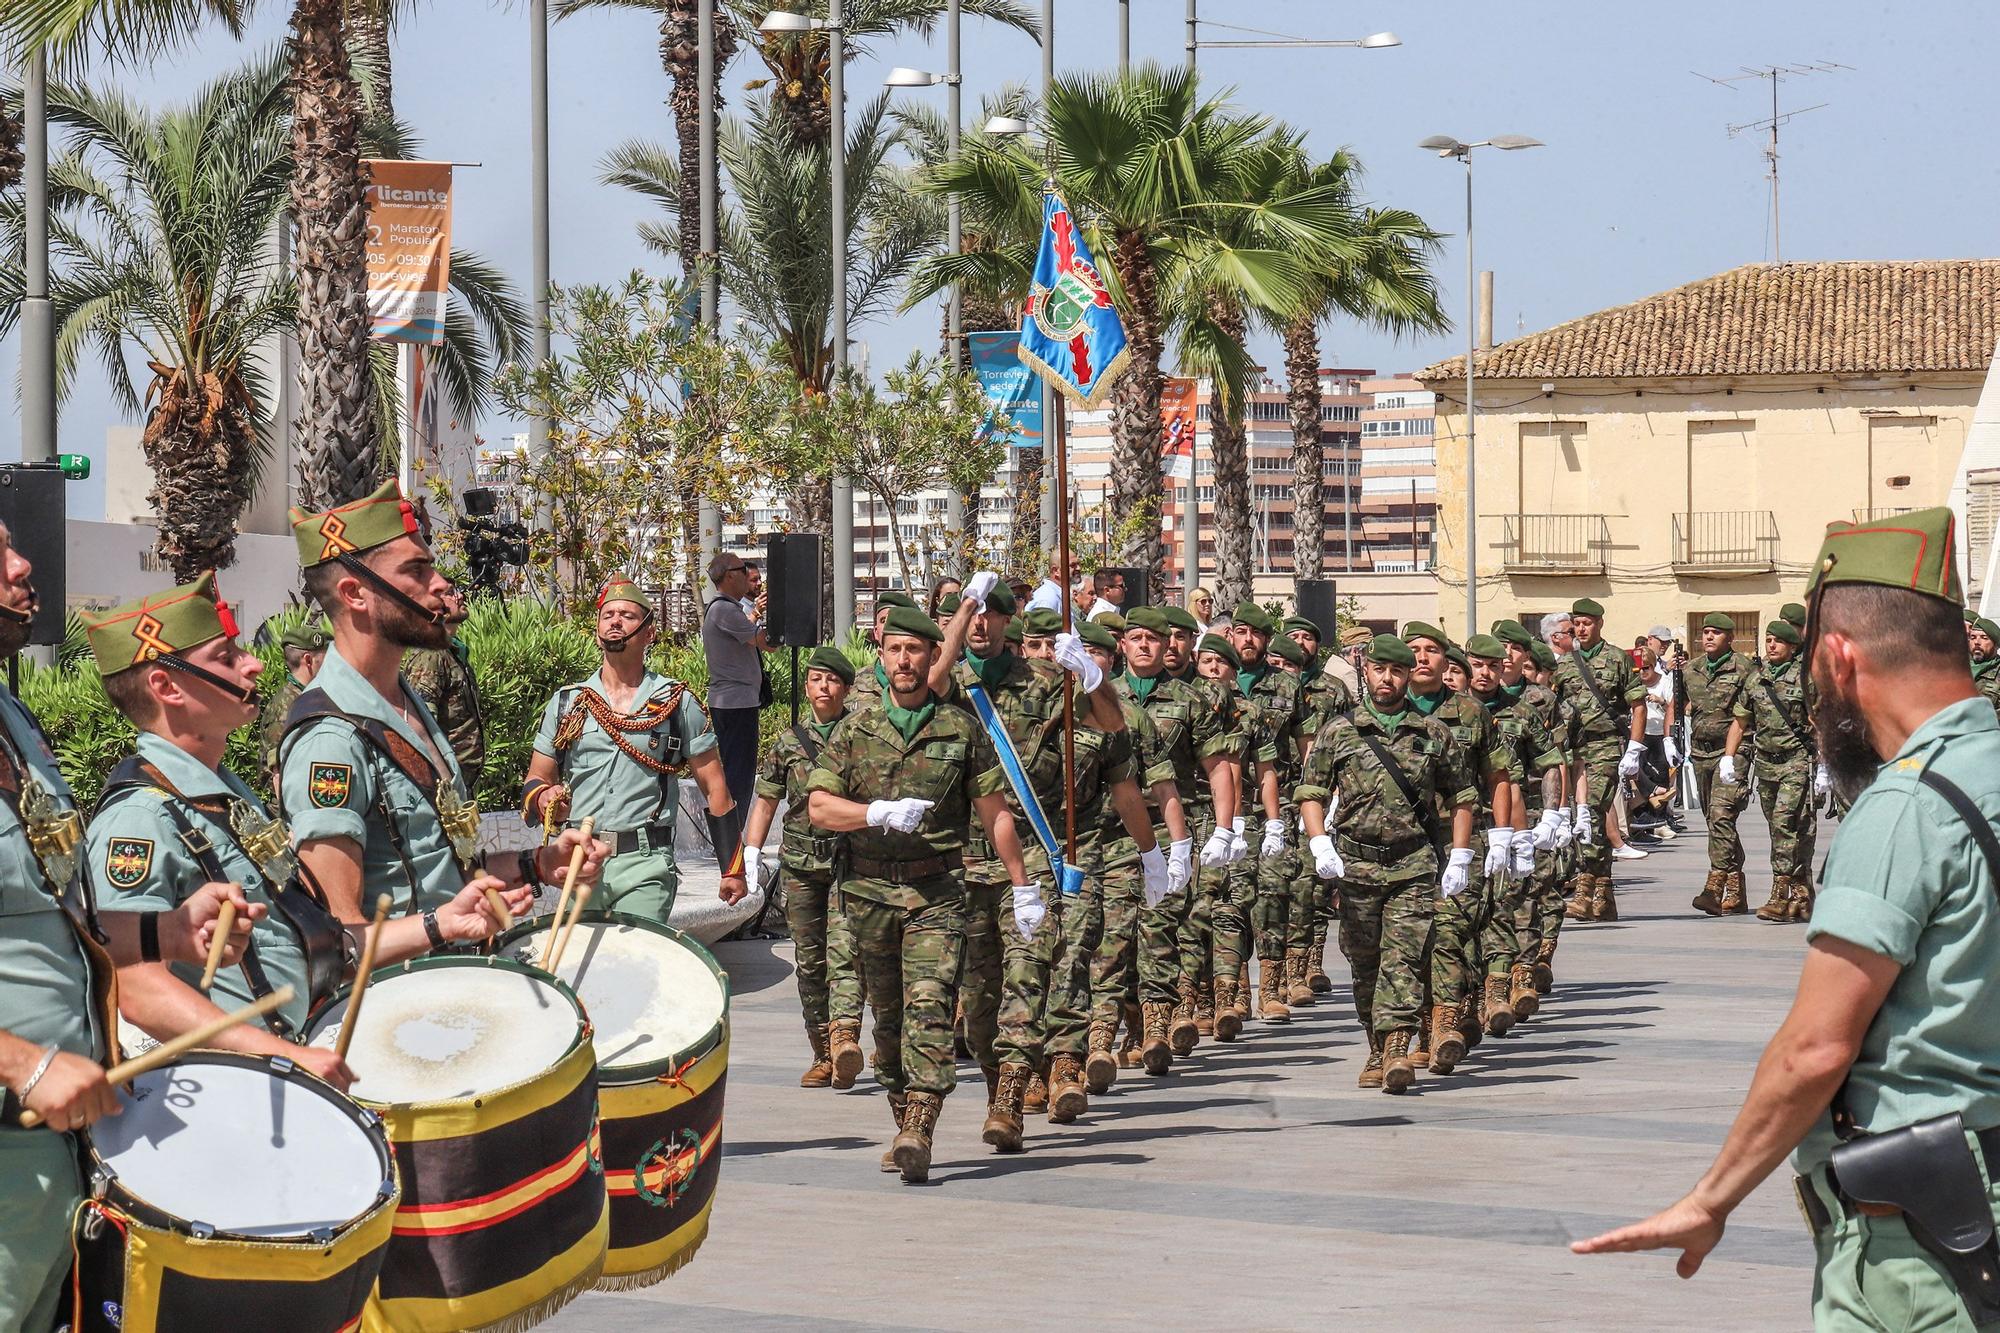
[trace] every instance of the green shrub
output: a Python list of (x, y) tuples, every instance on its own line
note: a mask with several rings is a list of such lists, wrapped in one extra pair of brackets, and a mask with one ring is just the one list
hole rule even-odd
[(568, 620), (549, 608), (533, 601), (484, 598), (475, 601), (461, 632), (479, 688), (485, 722), (486, 760), (477, 798), (483, 811), (518, 809), (520, 790), (544, 708), (558, 689), (588, 677), (598, 666), (598, 648), (584, 623)]

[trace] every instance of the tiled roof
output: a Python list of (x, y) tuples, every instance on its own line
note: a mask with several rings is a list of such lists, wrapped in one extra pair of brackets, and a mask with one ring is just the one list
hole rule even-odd
[[(1501, 379), (1700, 377), (1770, 374), (1873, 374), (1924, 371), (1984, 372), (2000, 338), (2000, 258), (1926, 261), (1832, 261), (1749, 265), (1503, 343), (1478, 356), (1476, 374)], [(1423, 382), (1463, 378), (1463, 356), (1430, 365), (1415, 374)]]

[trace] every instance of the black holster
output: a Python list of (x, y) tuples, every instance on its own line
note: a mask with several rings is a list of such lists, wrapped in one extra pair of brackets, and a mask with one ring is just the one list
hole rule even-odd
[(1881, 1134), (1859, 1136), (1836, 1146), (1831, 1154), (1830, 1179), (1842, 1196), (1864, 1203), (1901, 1208), (1912, 1236), (1949, 1271), (1975, 1325), (2000, 1320), (2000, 1242), (1996, 1242), (1995, 1220), (1980, 1166), (1968, 1143), (1961, 1114), (1954, 1112)]

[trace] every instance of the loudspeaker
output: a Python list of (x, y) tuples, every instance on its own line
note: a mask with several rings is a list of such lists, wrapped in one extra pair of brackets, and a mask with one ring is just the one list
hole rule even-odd
[(1125, 587), (1125, 600), (1120, 610), (1122, 614), (1149, 604), (1150, 581), (1148, 575), (1149, 571), (1142, 567), (1121, 567), (1105, 566), (1099, 571), (1105, 574), (1122, 574)]
[(30, 630), (29, 645), (60, 645), (64, 639), (66, 612), (66, 548), (65, 477), (54, 464), (0, 464), (0, 521), (6, 524), (13, 548), (33, 564), (32, 581), (39, 598), (39, 609)]
[(1297, 614), (1313, 622), (1319, 627), (1322, 647), (1335, 643), (1338, 630), (1338, 600), (1335, 581), (1327, 579), (1305, 579), (1298, 581), (1295, 598)]
[(821, 577), (821, 536), (815, 533), (775, 534), (768, 537), (764, 581), (767, 597), (766, 638), (773, 646), (810, 647), (821, 643), (822, 608), (825, 590)]

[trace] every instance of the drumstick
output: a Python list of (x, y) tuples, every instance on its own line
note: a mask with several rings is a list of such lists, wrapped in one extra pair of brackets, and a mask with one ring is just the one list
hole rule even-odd
[(553, 950), (544, 970), (554, 976), (571, 934), (581, 917), (592, 891), (591, 886), (587, 883), (578, 886), (574, 909), (567, 922), (563, 924), (560, 935), (556, 937)]
[(335, 1048), (337, 1056), (344, 1061), (347, 1055), (372, 969), (380, 934), (391, 904), (390, 896), (385, 893), (378, 897), (375, 916), (365, 939), (357, 976), (344, 1013)]
[(555, 923), (551, 931), (562, 923), (580, 869), (585, 847), (590, 839), (594, 826), (594, 817), (584, 817), (579, 826), (580, 841), (573, 849), (554, 915)]
[[(170, 1063), (189, 1050), (202, 1046), (230, 1028), (263, 1016), (291, 1001), (296, 993), (288, 984), (255, 1002), (219, 1017), (131, 1059), (113, 1066), (106, 1074), (107, 1082), (113, 1085), (122, 1084), (157, 1067)], [(42, 1117), (34, 1110), (25, 1110), (17, 1122), (25, 1129), (41, 1123)]]
[(485, 890), (486, 900), (498, 919), (502, 930), (511, 930), (514, 924), (514, 920), (497, 890), (490, 887)]
[(211, 989), (222, 960), (237, 913), (234, 902), (226, 899), (221, 906), (200, 984), (200, 988), (204, 993)]

